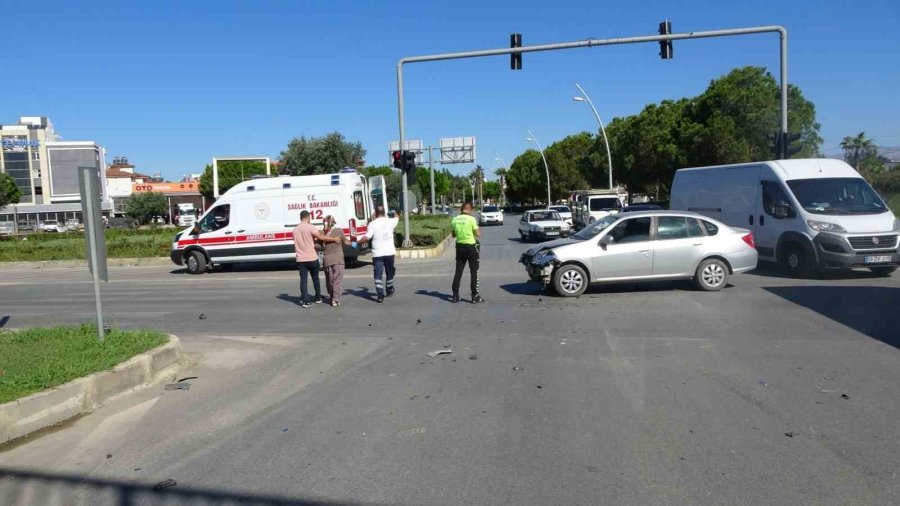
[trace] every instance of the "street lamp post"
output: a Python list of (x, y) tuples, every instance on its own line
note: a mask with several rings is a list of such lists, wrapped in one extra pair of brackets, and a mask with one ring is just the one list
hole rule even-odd
[(579, 84), (575, 82), (575, 85), (581, 94), (580, 96), (573, 97), (573, 100), (579, 102), (587, 102), (590, 106), (598, 122), (605, 144), (607, 153), (609, 176), (609, 186), (612, 191), (613, 187), (613, 173), (612, 168), (611, 153), (608, 140), (603, 123), (597, 110), (590, 98)]
[[(501, 205), (505, 205), (506, 201), (505, 190), (506, 184), (504, 175), (501, 174), (500, 177), (501, 203), (500, 201)], [(500, 162), (502, 169), (506, 170), (505, 162), (500, 155), (495, 153), (495, 161)]]
[(528, 130), (526, 130), (528, 134), (527, 141), (534, 142), (538, 149), (542, 157), (545, 168), (547, 180), (547, 204), (548, 208), (552, 204), (550, 183), (549, 168), (544, 152), (540, 144), (532, 133)]

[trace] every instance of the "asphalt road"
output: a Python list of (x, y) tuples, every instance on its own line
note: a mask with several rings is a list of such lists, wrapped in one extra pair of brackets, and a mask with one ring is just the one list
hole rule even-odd
[[(153, 326), (179, 335), (192, 362), (182, 376), (196, 376), (189, 391), (139, 393), (58, 429), (0, 449), (0, 504), (196, 504), (220, 504), (251, 499), (263, 504), (347, 503), (388, 504), (900, 504), (900, 275), (885, 279), (861, 273), (819, 280), (788, 279), (769, 269), (738, 276), (721, 293), (700, 293), (676, 283), (595, 287), (577, 300), (539, 294), (516, 260), (526, 246), (517, 240), (513, 218), (504, 226), (484, 230), (482, 276), (486, 304), (448, 303), (453, 251), (436, 260), (400, 262), (396, 296), (380, 305), (371, 300), (371, 266), (350, 269), (344, 284), (349, 291), (341, 308), (296, 306), (297, 274), (289, 266), (238, 270), (194, 277), (171, 267), (114, 268), (103, 293), (108, 318), (125, 327)], [(9, 327), (92, 321), (94, 302), (86, 269), (6, 271), (0, 283), (0, 319)], [(169, 478), (178, 483), (161, 493), (146, 488)], [(446, 346), (454, 352), (431, 359), (426, 353)]]

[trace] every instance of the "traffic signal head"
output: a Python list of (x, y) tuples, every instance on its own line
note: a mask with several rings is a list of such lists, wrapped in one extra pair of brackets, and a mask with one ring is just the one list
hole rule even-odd
[(793, 144), (800, 139), (801, 135), (800, 133), (795, 133), (793, 134), (785, 134), (785, 139), (783, 144), (784, 148), (784, 158), (787, 159), (791, 158), (795, 154), (796, 154), (802, 149), (802, 145), (799, 144), (795, 145)]
[[(510, 53), (510, 64), (512, 70), (521, 70), (522, 66), (522, 53)], [(510, 34), (510, 48), (520, 48), (522, 45), (522, 38), (521, 34), (517, 33)]]
[(414, 171), (416, 167), (416, 153), (412, 151), (404, 151), (402, 155), (403, 157), (402, 169), (405, 171)]
[(393, 163), (393, 167), (398, 169), (402, 169), (402, 155), (401, 151), (393, 151), (391, 154)]
[[(660, 49), (660, 57), (663, 59), (671, 59), (673, 56), (673, 48), (671, 40), (665, 40), (663, 41), (659, 41)], [(667, 20), (659, 24), (659, 35), (671, 35), (671, 22)]]

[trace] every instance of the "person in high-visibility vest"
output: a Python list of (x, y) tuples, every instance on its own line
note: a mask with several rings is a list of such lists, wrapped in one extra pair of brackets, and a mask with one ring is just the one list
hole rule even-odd
[(478, 275), (480, 252), (480, 246), (479, 241), (481, 233), (476, 219), (472, 216), (473, 206), (471, 202), (465, 202), (461, 209), (461, 214), (453, 218), (451, 223), (453, 236), (456, 240), (456, 265), (452, 288), (452, 303), (459, 303), (459, 290), (461, 279), (466, 265), (468, 262), (470, 273), (470, 282), (472, 298), (472, 303), (480, 303), (485, 301), (479, 293), (479, 279)]

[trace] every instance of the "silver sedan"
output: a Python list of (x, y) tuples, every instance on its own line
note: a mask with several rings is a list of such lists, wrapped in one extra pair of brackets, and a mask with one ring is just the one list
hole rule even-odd
[(569, 238), (539, 244), (525, 252), (520, 259), (532, 280), (551, 286), (562, 296), (577, 296), (583, 293), (590, 284), (626, 281), (692, 279), (697, 288), (706, 291), (718, 291), (726, 285), (729, 275), (753, 270), (757, 264), (757, 254), (753, 237), (749, 230), (729, 227), (720, 222), (695, 213), (672, 211), (646, 211), (606, 216)]

